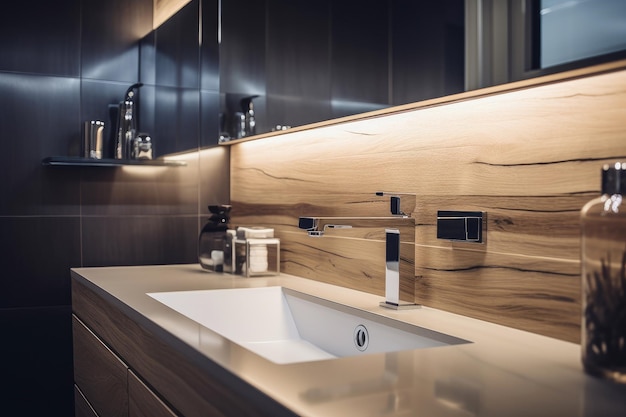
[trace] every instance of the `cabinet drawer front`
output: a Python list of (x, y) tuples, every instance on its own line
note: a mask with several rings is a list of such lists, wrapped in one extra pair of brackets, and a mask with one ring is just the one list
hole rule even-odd
[(73, 315), (74, 378), (75, 382), (93, 408), (100, 417), (128, 417), (128, 401), (127, 366), (90, 331), (77, 317)]
[(176, 417), (176, 414), (149, 388), (129, 369), (128, 374), (129, 417)]
[(95, 412), (76, 385), (74, 385), (75, 411), (75, 417), (99, 417)]

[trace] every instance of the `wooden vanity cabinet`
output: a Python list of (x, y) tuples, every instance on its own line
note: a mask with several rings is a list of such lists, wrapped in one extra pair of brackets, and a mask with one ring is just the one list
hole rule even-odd
[(73, 324), (74, 372), (74, 383), (99, 417), (128, 417), (128, 389), (127, 378), (128, 368), (125, 363), (121, 360), (74, 315), (72, 318)]
[(98, 416), (84, 396), (82, 392), (78, 389), (77, 385), (74, 385), (74, 394), (75, 412), (74, 417), (98, 417)]
[(166, 404), (129, 369), (128, 376), (129, 417), (176, 417), (176, 415)]
[(129, 366), (112, 351), (79, 319), (73, 314), (74, 375), (75, 385), (75, 417), (176, 417), (175, 413), (133, 373)]

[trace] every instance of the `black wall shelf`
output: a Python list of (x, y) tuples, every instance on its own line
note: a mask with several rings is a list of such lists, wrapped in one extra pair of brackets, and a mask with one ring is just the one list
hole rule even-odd
[(93, 159), (78, 157), (47, 157), (42, 160), (42, 165), (47, 166), (67, 166), (90, 167), (110, 167), (133, 166), (170, 166), (174, 167), (179, 166), (185, 166), (188, 164), (184, 161), (159, 159), (153, 160), (130, 160), (108, 159)]

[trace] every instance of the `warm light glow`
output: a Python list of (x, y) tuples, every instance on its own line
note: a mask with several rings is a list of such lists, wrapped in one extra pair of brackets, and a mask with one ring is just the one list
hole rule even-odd
[(166, 166), (146, 166), (130, 165), (126, 165), (119, 168), (126, 174), (129, 174), (133, 176), (140, 177), (151, 177), (153, 178), (162, 173), (168, 169), (174, 169)]
[[(201, 157), (214, 157), (216, 158), (224, 156), (228, 151), (228, 147), (219, 146), (217, 147), (209, 148), (200, 150), (199, 153)], [(198, 152), (196, 152), (197, 156)]]

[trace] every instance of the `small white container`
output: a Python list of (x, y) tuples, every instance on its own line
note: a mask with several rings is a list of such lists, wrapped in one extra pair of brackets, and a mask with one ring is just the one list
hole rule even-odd
[(233, 240), (233, 251), (235, 258), (234, 272), (249, 277), (259, 276), (278, 275), (280, 272), (280, 240), (277, 238), (262, 238), (238, 239)]

